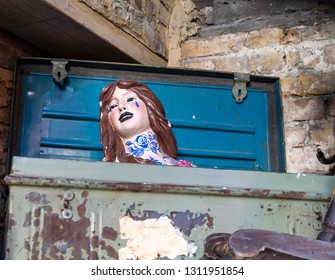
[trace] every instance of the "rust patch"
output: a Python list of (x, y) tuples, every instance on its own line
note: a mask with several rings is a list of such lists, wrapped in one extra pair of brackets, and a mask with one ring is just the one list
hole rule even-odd
[(115, 241), (118, 235), (117, 230), (116, 232), (113, 228), (109, 227), (105, 227), (103, 228), (102, 237), (108, 239)]
[(275, 198), (290, 199), (295, 199), (300, 200), (304, 199), (304, 198), (306, 194), (305, 192), (295, 192), (291, 191), (289, 192), (283, 192), (280, 194), (274, 195)]
[(60, 240), (67, 243), (65, 246), (67, 250), (72, 249), (72, 259), (83, 259), (82, 250), (89, 251), (89, 237), (85, 235), (91, 224), (89, 219), (85, 217), (80, 219), (75, 222), (71, 220), (65, 221), (59, 218), (59, 215), (53, 213), (51, 214), (45, 215), (43, 228), (41, 232), (41, 236), (44, 242), (43, 251), (43, 256), (45, 256), (47, 249)]
[(98, 258), (99, 260), (98, 255), (96, 251), (91, 251), (89, 255), (89, 259), (92, 260), (98, 260)]
[(119, 255), (117, 251), (111, 246), (106, 244), (106, 243), (103, 239), (101, 242), (101, 248), (105, 250), (106, 250), (108, 256), (109, 256), (113, 259), (118, 259), (119, 257)]
[(27, 213), (26, 214), (25, 220), (23, 224), (23, 227), (27, 227), (31, 226), (32, 216), (32, 212), (30, 211)]
[(86, 213), (86, 207), (87, 199), (85, 199), (82, 204), (81, 204), (77, 206), (78, 214), (81, 217), (79, 218), (84, 218)]
[(244, 189), (247, 191), (246, 195), (254, 197), (268, 197), (270, 192), (270, 190), (268, 189), (260, 190)]
[(32, 252), (31, 250), (32, 259), (35, 260), (39, 259), (39, 244), (40, 244), (38, 240), (39, 234), (39, 233), (40, 232), (36, 231), (33, 236), (32, 241)]
[(27, 194), (26, 193), (25, 199), (29, 202), (33, 204), (46, 204), (49, 202), (46, 199), (46, 194), (42, 194), (37, 192), (31, 192)]
[(82, 192), (81, 195), (82, 198), (87, 198), (89, 193), (88, 194), (88, 190), (87, 192), (86, 190)]
[(9, 215), (8, 224), (8, 230), (11, 230), (15, 225), (16, 227), (17, 223), (15, 219), (13, 214), (11, 214)]
[(213, 224), (214, 218), (207, 213), (206, 212), (207, 222), (206, 224), (208, 228), (213, 228)]
[(24, 248), (28, 251), (30, 252), (30, 244), (26, 239), (24, 242)]
[[(89, 218), (85, 217), (87, 198), (84, 202), (77, 207), (79, 216), (79, 220), (65, 220), (57, 213), (52, 213), (52, 207), (45, 206), (35, 209), (34, 215), (35, 219), (33, 223), (36, 231), (32, 239), (31, 247), (32, 259), (52, 259), (56, 260), (69, 259), (98, 259), (98, 253), (93, 249), (100, 247), (107, 252), (108, 257), (115, 259), (118, 259), (118, 254), (113, 247), (107, 244), (105, 240), (100, 240), (104, 238), (112, 240), (117, 240), (118, 233), (113, 229), (109, 227), (104, 228), (101, 238), (98, 236), (91, 236), (90, 230), (91, 222)], [(41, 230), (41, 221), (40, 216), (43, 215), (43, 222)]]
[(37, 218), (39, 218), (41, 216), (41, 212), (43, 211), (47, 213), (48, 213), (52, 212), (53, 208), (51, 206), (47, 205), (45, 206), (39, 207), (35, 209), (34, 213), (34, 217)]
[(38, 227), (40, 224), (40, 220), (39, 219), (35, 219), (33, 223), (34, 227)]
[(94, 236), (92, 237), (91, 238), (91, 245), (93, 249), (95, 249), (99, 247), (100, 243), (99, 237), (98, 236)]

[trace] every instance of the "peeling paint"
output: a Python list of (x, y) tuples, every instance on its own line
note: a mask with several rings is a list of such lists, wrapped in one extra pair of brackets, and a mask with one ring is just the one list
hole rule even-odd
[(209, 228), (213, 228), (213, 222), (214, 218), (207, 213), (194, 213), (188, 210), (184, 211), (170, 211), (170, 213), (165, 213), (163, 214), (156, 211), (148, 210), (144, 210), (142, 215), (140, 214), (140, 210), (135, 208), (135, 203), (133, 203), (126, 212), (126, 215), (130, 216), (133, 220), (142, 220), (158, 218), (163, 216), (167, 216), (178, 229), (184, 234), (189, 237), (191, 234), (192, 229), (198, 226), (203, 226), (204, 224)]
[[(83, 191), (81, 194), (81, 200), (79, 204), (75, 203), (76, 215), (75, 219), (71, 219), (67, 220), (63, 219), (61, 213), (62, 209), (55, 209), (49, 205), (42, 205), (45, 203), (49, 203), (47, 199), (47, 195), (36, 192), (31, 192), (25, 195), (25, 199), (29, 202), (32, 207), (27, 209), (28, 211), (22, 215), (23, 219), (23, 227), (27, 229), (32, 235), (26, 237), (21, 248), (27, 251), (29, 259), (53, 259), (57, 260), (68, 259), (98, 259), (102, 257), (101, 252), (106, 252), (103, 256), (109, 259), (118, 259), (118, 253), (111, 244), (118, 238), (118, 231), (109, 226), (104, 226), (97, 232), (93, 230), (95, 225), (92, 225), (91, 217), (87, 217), (88, 211), (86, 206), (88, 199), (89, 192)], [(9, 232), (17, 226), (17, 222), (12, 213), (9, 217), (8, 228)], [(57, 196), (61, 203), (62, 197)]]
[(191, 230), (196, 226), (202, 226), (206, 223), (208, 214), (197, 213), (195, 214), (188, 210), (184, 212), (172, 212), (171, 214), (173, 218), (172, 219), (173, 223), (187, 236), (191, 236)]
[(17, 223), (15, 219), (13, 214), (11, 214), (9, 215), (8, 224), (8, 230), (13, 230), (11, 229), (17, 225)]
[(197, 248), (193, 243), (189, 243), (184, 239), (180, 230), (173, 226), (172, 220), (165, 216), (162, 216), (157, 219), (135, 220), (128, 216), (120, 217), (120, 233), (122, 239), (128, 239), (127, 246), (119, 250), (119, 259), (136, 259), (143, 260), (163, 258), (174, 259), (178, 256), (183, 255), (194, 254)]

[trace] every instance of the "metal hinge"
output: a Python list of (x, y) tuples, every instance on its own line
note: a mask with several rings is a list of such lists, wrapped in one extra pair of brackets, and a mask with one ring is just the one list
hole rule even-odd
[(67, 75), (66, 66), (68, 62), (67, 60), (58, 59), (54, 59), (50, 61), (53, 65), (52, 71), (52, 75), (55, 81), (59, 83), (67, 77)]
[(232, 93), (237, 103), (242, 103), (245, 98), (246, 98), (247, 94), (247, 87), (246, 89), (247, 84), (250, 80), (250, 74), (240, 73), (234, 73), (234, 85), (232, 91)]

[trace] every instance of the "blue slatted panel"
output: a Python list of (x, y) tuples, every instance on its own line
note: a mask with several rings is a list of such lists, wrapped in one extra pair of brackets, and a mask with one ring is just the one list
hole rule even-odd
[[(200, 167), (204, 167), (269, 171), (271, 167), (269, 162), (268, 123), (268, 104), (266, 92), (254, 89), (248, 89), (248, 98), (241, 104), (237, 104), (232, 96), (230, 87), (222, 87), (207, 85), (181, 84), (162, 82), (143, 81), (154, 91), (163, 104), (171, 124), (178, 143), (179, 158), (188, 159)], [(102, 88), (114, 79), (91, 77), (69, 76), (66, 80), (66, 84), (62, 86), (55, 84), (51, 75), (43, 73), (31, 73), (25, 77), (25, 92), (21, 150), (21, 156), (61, 158), (81, 160), (102, 160), (99, 125), (99, 95)]]

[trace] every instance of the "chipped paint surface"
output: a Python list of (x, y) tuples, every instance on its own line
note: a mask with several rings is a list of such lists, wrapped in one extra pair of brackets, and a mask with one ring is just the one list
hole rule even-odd
[[(5, 178), (10, 190), (9, 203), (6, 226), (5, 259), (183, 259), (201, 259), (205, 253), (204, 241), (211, 233), (222, 232), (231, 233), (240, 229), (254, 228), (267, 229), (315, 238), (321, 230), (322, 221), (334, 186), (334, 181), (324, 177), (314, 177), (311, 181), (305, 176), (300, 176), (299, 181), (295, 176), (257, 173), (239, 173), (228, 171), (205, 172), (200, 169), (163, 168), (154, 176), (150, 166), (127, 165), (113, 165), (93, 164), (94, 173), (84, 162), (56, 161), (59, 165), (56, 169), (54, 160), (48, 169), (42, 161), (35, 161), (40, 165), (32, 167), (24, 159), (18, 168), (13, 168), (14, 173)], [(129, 175), (134, 167), (133, 174), (136, 181), (129, 182)], [(149, 177), (139, 178), (145, 169)], [(155, 182), (147, 181), (153, 177), (157, 178)], [(193, 173), (185, 177), (185, 172)], [(70, 215), (64, 215), (65, 209)], [(166, 182), (161, 184), (158, 179)], [(71, 169), (71, 174), (65, 172)], [(173, 183), (168, 180), (171, 176)], [(125, 177), (120, 177), (121, 172)]]
[[(13, 244), (7, 246), (7, 255), (13, 256), (10, 259), (40, 259), (47, 260), (52, 259), (56, 260), (67, 259), (118, 259), (118, 254), (113, 246), (113, 242), (118, 238), (118, 231), (109, 226), (101, 224), (101, 220), (97, 222), (93, 211), (86, 206), (90, 194), (85, 190), (78, 192), (78, 199), (70, 207), (74, 214), (73, 219), (65, 219), (62, 215), (62, 205), (64, 200), (60, 189), (58, 192), (43, 190), (47, 193), (35, 191), (27, 193), (24, 197), (24, 203), (10, 210), (11, 221), (8, 230), (7, 244)], [(12, 197), (20, 202), (19, 196), (15, 195)], [(20, 207), (24, 210), (18, 211)]]
[(183, 238), (182, 234), (177, 228), (172, 225), (172, 221), (166, 216), (162, 216), (157, 219), (135, 220), (128, 216), (120, 218), (120, 230), (121, 238), (128, 239), (126, 247), (119, 250), (119, 259), (138, 259), (142, 260), (162, 258), (166, 257), (170, 259), (174, 259), (178, 256), (183, 255), (189, 255), (189, 249), (194, 252), (194, 245), (190, 244)]

